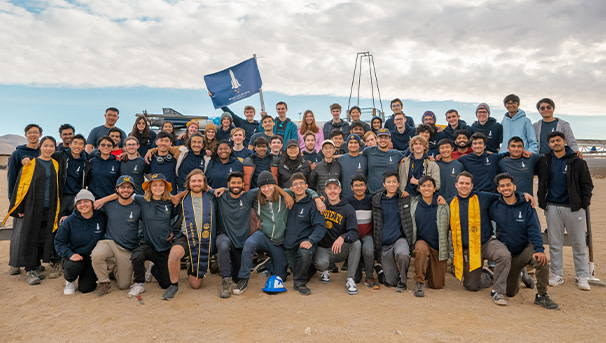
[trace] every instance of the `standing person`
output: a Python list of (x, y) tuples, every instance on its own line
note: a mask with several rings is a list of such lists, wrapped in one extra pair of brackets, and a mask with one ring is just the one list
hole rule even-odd
[[(398, 98), (396, 98), (391, 101), (390, 107), (393, 113), (385, 122), (384, 126), (383, 127), (393, 132), (396, 128), (395, 121), (394, 123), (395, 114), (397, 114), (403, 111), (403, 105), (402, 101)], [(406, 116), (406, 122), (408, 126), (415, 127), (414, 119), (410, 116)]]
[(520, 103), (520, 98), (514, 94), (510, 94), (505, 97), (503, 101), (504, 105), (507, 110), (502, 120), (503, 132), (503, 143), (501, 147), (502, 151), (506, 150), (506, 145), (510, 138), (514, 136), (520, 137), (524, 142), (524, 146), (532, 153), (538, 153), (538, 147), (536, 133), (530, 119), (528, 118), (523, 110), (519, 109)]
[(369, 125), (368, 124), (360, 121), (353, 121), (350, 126), (350, 134), (355, 134), (361, 137), (362, 136), (363, 136), (366, 131), (365, 130), (365, 125)]
[[(147, 152), (153, 145), (156, 139), (156, 133), (150, 129), (147, 119), (144, 115), (139, 115), (135, 121), (130, 134), (129, 133), (129, 137), (132, 136), (136, 138), (139, 144), (137, 151), (140, 156), (145, 156)], [(126, 142), (126, 138), (124, 141)]]
[(208, 122), (205, 127), (204, 132), (204, 146), (207, 151), (215, 152), (218, 143), (219, 142), (216, 136), (217, 132), (217, 130), (216, 125), (210, 122)]
[(371, 119), (371, 130), (376, 134), (380, 128), (381, 129), (383, 126), (383, 122), (381, 118), (382, 117), (376, 116)]
[(243, 128), (236, 127), (231, 130), (231, 134), (230, 139), (233, 145), (232, 148), (234, 155), (242, 160), (246, 159), (248, 157), (252, 154), (252, 151), (246, 148), (244, 144), (243, 144), (245, 136), (245, 132)]
[[(92, 129), (88, 136), (87, 141), (86, 151), (89, 155), (97, 145), (101, 137), (108, 136), (109, 132), (109, 129), (114, 128), (116, 123), (119, 118), (119, 110), (114, 107), (110, 107), (106, 109), (104, 117), (105, 117), (105, 123)], [(126, 133), (120, 129), (122, 139), (126, 138)], [(123, 141), (120, 142), (123, 143)]]
[[(433, 141), (437, 142), (444, 138), (447, 138), (446, 134), (439, 128), (436, 125), (437, 118), (434, 112), (428, 110), (423, 113), (422, 118), (422, 125), (430, 127), (432, 132), (431, 136)], [(421, 125), (418, 126), (421, 127)], [(431, 141), (430, 144), (431, 147)]]
[(152, 174), (161, 174), (166, 177), (171, 186), (171, 190), (176, 190), (177, 186), (177, 178), (176, 169), (177, 159), (174, 153), (171, 153), (172, 142), (169, 136), (171, 135), (163, 131), (157, 134), (156, 140), (157, 150), (151, 149), (147, 152), (149, 156), (151, 153), (151, 161), (149, 165), (149, 169)]
[(567, 145), (564, 133), (555, 131), (546, 135), (552, 152), (545, 154), (536, 167), (536, 171), (539, 178), (539, 185), (537, 195), (539, 203), (539, 207), (545, 210), (545, 216), (548, 228), (551, 264), (550, 269), (552, 274), (549, 281), (550, 286), (557, 286), (563, 283), (563, 252), (564, 230), (565, 228), (571, 241), (576, 275), (579, 289), (589, 291), (590, 287), (588, 281), (589, 273), (586, 252), (586, 213), (591, 201), (593, 185), (590, 173), (586, 162), (578, 157)]
[[(507, 305), (507, 301), (504, 297), (507, 279), (511, 263), (511, 255), (504, 244), (495, 238), (488, 211), (490, 204), (496, 197), (491, 193), (473, 191), (473, 175), (465, 171), (457, 176), (456, 186), (458, 193), (450, 202), (450, 223), (454, 253), (453, 264), (455, 271), (455, 277), (459, 280), (463, 279), (463, 286), (470, 291), (478, 291), (484, 288), (488, 288), (493, 283), (491, 295), (495, 304), (502, 306)], [(482, 266), (484, 258), (495, 261), (494, 282), (489, 274), (484, 272)]]
[[(342, 155), (347, 153), (347, 149), (346, 145), (342, 144), (345, 142), (345, 136), (344, 132), (339, 129), (333, 129), (330, 134), (330, 138), (329, 139), (334, 143), (335, 147), (335, 155)], [(320, 150), (319, 155), (324, 159), (323, 155)]]
[(187, 271), (189, 284), (192, 289), (200, 289), (202, 281), (209, 269), (210, 258), (216, 238), (216, 207), (215, 198), (208, 191), (209, 187), (204, 174), (200, 169), (194, 169), (188, 175), (185, 183), (186, 191), (181, 200), (180, 215), (176, 223), (180, 224), (180, 233), (173, 239), (168, 258), (168, 272), (170, 284), (162, 296), (162, 300), (172, 300), (177, 293), (180, 267), (182, 258), (187, 254), (191, 260)]
[(480, 132), (472, 134), (471, 139), (471, 146), (474, 154), (464, 155), (457, 160), (464, 166), (464, 169), (474, 175), (474, 190), (476, 191), (495, 192), (496, 186), (494, 183), (494, 178), (497, 174), (498, 162), (502, 159), (503, 155), (497, 154), (491, 154), (486, 151), (486, 136)]
[[(428, 143), (428, 148), (427, 155), (432, 158), (434, 158), (439, 155), (439, 150), (437, 144), (438, 140), (435, 138), (442, 135), (436, 135), (435, 132), (431, 126), (426, 124), (422, 124), (417, 127), (416, 131), (416, 135), (420, 136), (426, 139)], [(409, 146), (409, 150), (411, 150), (410, 145)]]
[(231, 138), (231, 132), (233, 128), (235, 128), (231, 114), (228, 112), (223, 112), (220, 118), (221, 125), (218, 130), (217, 133), (217, 139), (220, 141), (224, 140), (228, 140), (228, 142)]
[(383, 177), (383, 188), (372, 195), (371, 203), (372, 207), (373, 233), (376, 261), (382, 265), (385, 278), (385, 285), (389, 287), (395, 286), (397, 292), (404, 292), (407, 288), (406, 282), (408, 269), (410, 262), (410, 254), (412, 250), (413, 236), (411, 217), (409, 211), (410, 197), (402, 198), (399, 188), (400, 184), (397, 172), (384, 172)]
[(115, 262), (115, 266), (112, 271), (115, 278), (118, 289), (128, 289), (131, 284), (133, 276), (133, 268), (130, 260), (133, 251), (140, 243), (139, 228), (141, 216), (141, 209), (132, 196), (135, 192), (136, 186), (132, 177), (128, 175), (121, 175), (116, 184), (115, 191), (119, 199), (105, 203), (101, 211), (107, 215), (107, 225), (105, 233), (96, 245), (90, 254), (93, 269), (97, 279), (97, 298), (111, 292), (110, 279), (110, 269), (107, 262), (112, 258)]
[(245, 132), (243, 144), (246, 148), (249, 146), (252, 136), (259, 131), (259, 122), (254, 119), (256, 112), (255, 108), (250, 105), (244, 106), (244, 114), (245, 118), (242, 118), (232, 111), (227, 107), (220, 108), (225, 112), (229, 112), (231, 115), (235, 126), (244, 129)]
[(111, 128), (108, 132), (108, 136), (114, 141), (114, 147), (110, 154), (114, 155), (117, 159), (124, 152), (121, 148), (122, 144), (121, 143), (123, 140), (122, 134), (119, 129), (115, 128)]
[(361, 250), (355, 210), (346, 200), (340, 198), (341, 186), (338, 179), (328, 179), (325, 183), (326, 199), (326, 210), (324, 214), (326, 229), (326, 233), (323, 238), (319, 241), (314, 261), (316, 268), (322, 272), (320, 279), (322, 283), (330, 283), (329, 264), (346, 260), (349, 267), (347, 273), (346, 288), (349, 295), (356, 295), (358, 291), (355, 280), (355, 276), (360, 258)]
[(24, 135), (29, 143), (17, 146), (15, 150), (11, 155), (9, 159), (7, 168), (8, 192), (8, 198), (11, 199), (17, 182), (18, 176), (23, 164), (23, 159), (26, 158), (32, 159), (40, 155), (40, 142), (39, 142), (42, 132), (42, 128), (37, 124), (28, 124), (24, 130)]
[(389, 130), (385, 128), (378, 130), (377, 137), (377, 147), (368, 147), (362, 152), (367, 159), (368, 166), (370, 166), (368, 170), (368, 190), (372, 195), (382, 187), (383, 174), (386, 172), (390, 172), (397, 173), (398, 169), (398, 164), (404, 156), (402, 152), (394, 149), (389, 149), (389, 145), (391, 141)]
[(243, 172), (243, 163), (236, 157), (234, 155), (229, 142), (224, 140), (219, 143), (216, 150), (207, 165), (205, 172), (209, 186), (213, 188), (226, 187), (227, 185), (227, 175), (233, 171)]
[(63, 151), (69, 148), (70, 146), (71, 141), (74, 136), (75, 132), (75, 128), (71, 125), (67, 123), (63, 124), (59, 127), (59, 134), (62, 141), (62, 142), (57, 145), (57, 151)]
[(372, 217), (371, 196), (367, 194), (366, 179), (363, 175), (353, 175), (351, 182), (352, 195), (345, 198), (349, 204), (353, 207), (356, 213), (356, 217), (363, 261), (361, 259), (358, 266), (355, 279), (356, 283), (360, 281), (362, 276), (362, 261), (364, 266), (366, 277), (363, 283), (368, 287), (377, 290), (380, 288), (373, 275), (374, 267), (374, 252), (373, 229)]
[(359, 122), (363, 125), (364, 133), (372, 130), (369, 124), (365, 122), (361, 121), (360, 116), (361, 118), (361, 111), (360, 107), (356, 106), (354, 106), (350, 108), (349, 113), (349, 120), (351, 123), (355, 122)]
[(524, 145), (523, 141), (520, 137), (514, 136), (509, 140), (507, 149), (509, 153), (508, 157), (502, 159), (498, 162), (497, 169), (497, 173), (507, 173), (514, 177), (516, 181), (516, 189), (521, 192), (530, 194), (534, 194), (533, 185), (534, 187), (534, 181), (535, 167), (541, 159), (543, 155), (534, 154), (527, 158), (523, 156), (524, 150)]
[(476, 114), (477, 120), (472, 124), (471, 129), (472, 134), (477, 132), (481, 132), (487, 137), (486, 146), (487, 151), (493, 153), (497, 153), (500, 151), (500, 147), (503, 140), (503, 127), (495, 118), (490, 116), (490, 107), (485, 103), (480, 103), (476, 109)]
[(329, 139), (331, 133), (333, 129), (338, 129), (342, 131), (344, 135), (348, 135), (350, 132), (349, 122), (345, 121), (340, 118), (341, 112), (341, 105), (337, 104), (338, 103), (334, 103), (330, 106), (331, 116), (332, 114), (332, 119), (324, 124), (323, 131), (324, 138), (328, 137)]
[(448, 204), (438, 205), (437, 200), (437, 182), (432, 176), (426, 175), (419, 180), (418, 185), (420, 196), (411, 198), (410, 213), (412, 221), (415, 263), (415, 282), (414, 297), (424, 297), (425, 282), (431, 289), (440, 289), (444, 287), (448, 255), (448, 234), (450, 222), (450, 213)]
[[(348, 153), (338, 157), (337, 160), (341, 166), (341, 182), (345, 185), (351, 185), (352, 180), (355, 175), (362, 175), (366, 177), (368, 169), (367, 158), (359, 152), (362, 145), (362, 140), (358, 135), (350, 134), (347, 140)], [(353, 195), (353, 190), (349, 187), (345, 187), (342, 189), (343, 197), (345, 197)]]
[(567, 144), (581, 159), (582, 155), (579, 149), (573, 132), (568, 122), (560, 118), (554, 117), (555, 103), (550, 98), (543, 98), (537, 102), (536, 107), (542, 118), (533, 124), (536, 134), (537, 143), (539, 148), (539, 154), (545, 154), (550, 152), (549, 143), (546, 137), (550, 132), (558, 131), (564, 133)]
[(279, 135), (283, 138), (284, 141), (288, 141), (292, 139), (297, 140), (297, 125), (290, 120), (287, 116), (287, 104), (283, 101), (281, 101), (276, 104), (276, 111), (278, 115), (275, 119), (274, 134)]
[(295, 202), (292, 208), (288, 213), (284, 242), (285, 254), (290, 268), (293, 273), (294, 289), (303, 295), (310, 295), (311, 291), (306, 285), (310, 278), (310, 270), (317, 247), (318, 242), (323, 238), (326, 232), (324, 216), (316, 210), (316, 206), (311, 195), (306, 194), (307, 185), (305, 176), (302, 173), (298, 172), (292, 175), (290, 182), (294, 197)]
[(128, 136), (124, 142), (125, 154), (122, 155), (120, 163), (120, 175), (128, 175), (135, 188), (135, 193), (140, 195), (144, 194), (142, 187), (144, 181), (144, 174), (150, 170), (144, 158), (139, 155), (140, 147), (139, 142), (135, 136)]
[(465, 130), (471, 133), (471, 127), (468, 126), (466, 122), (460, 119), (460, 115), (456, 109), (449, 109), (445, 114), (446, 120), (448, 124), (446, 128), (442, 131), (446, 137), (452, 140), (455, 140), (456, 136), (455, 134), (457, 130)]
[(244, 191), (248, 191), (250, 189), (258, 187), (257, 182), (260, 173), (264, 171), (270, 171), (274, 178), (278, 179), (278, 167), (279, 159), (276, 157), (268, 154), (269, 144), (265, 138), (260, 137), (255, 142), (255, 148), (253, 154), (245, 159), (243, 163), (243, 187)]
[(409, 147), (409, 142), (411, 138), (415, 133), (415, 128), (406, 124), (406, 117), (403, 112), (395, 113), (393, 118), (395, 125), (395, 130), (391, 132), (391, 140), (393, 144), (393, 148), (400, 151), (406, 151)]
[(312, 132), (306, 132), (303, 137), (305, 146), (302, 152), (303, 159), (307, 161), (312, 165), (313, 165), (321, 160), (320, 156), (316, 150), (316, 135)]
[(17, 269), (24, 267), (27, 274), (26, 282), (31, 285), (39, 284), (44, 275), (39, 273), (40, 261), (49, 262), (53, 251), (53, 233), (57, 228), (57, 224), (59, 208), (59, 201), (58, 178), (59, 166), (57, 162), (51, 158), (56, 148), (56, 140), (50, 136), (45, 136), (40, 141), (40, 156), (35, 158), (22, 167), (17, 177), (10, 201), (9, 211), (2, 223), (3, 226), (9, 216), (20, 219), (20, 229), (16, 232), (12, 232), (11, 237), (10, 258), (9, 265)]
[(89, 162), (87, 171), (85, 171), (87, 179), (88, 190), (90, 190), (97, 199), (114, 193), (114, 189), (115, 183), (119, 176), (120, 170), (120, 163), (115, 156), (111, 154), (112, 150), (115, 146), (115, 142), (108, 136), (104, 136), (99, 139), (97, 144), (99, 155), (92, 157)]
[(179, 136), (175, 146), (180, 146), (184, 145), (188, 142), (190, 137), (194, 134), (200, 132), (200, 125), (198, 120), (196, 119), (192, 119), (186, 123), (186, 129), (185, 133), (184, 133)]
[(419, 180), (426, 175), (431, 176), (435, 181), (436, 190), (440, 188), (440, 170), (436, 162), (430, 160), (427, 154), (429, 145), (426, 139), (420, 136), (415, 136), (410, 140), (412, 153), (398, 168), (400, 181), (400, 191), (405, 191), (409, 194), (414, 196), (419, 195), (418, 186)]
[(59, 168), (59, 188), (60, 206), (59, 217), (67, 216), (73, 212), (74, 208), (74, 199), (80, 190), (86, 187), (86, 170), (88, 165), (88, 161), (85, 150), (86, 140), (81, 134), (77, 134), (71, 140), (69, 149), (55, 152), (51, 157), (58, 162)]
[(452, 156), (453, 160), (458, 160), (462, 156), (468, 155), (474, 152), (470, 145), (470, 139), (471, 135), (470, 131), (463, 129), (456, 131), (454, 135), (455, 137), (454, 142), (456, 150), (453, 151)]
[(452, 155), (454, 146), (452, 142), (447, 138), (443, 138), (438, 142), (438, 146), (441, 158), (436, 162), (439, 168), (440, 182), (440, 193), (445, 199), (449, 199), (455, 196), (457, 193), (455, 185), (456, 181), (456, 176), (464, 170), (463, 166), (459, 161), (452, 159)]
[(87, 190), (81, 190), (75, 197), (75, 205), (76, 209), (73, 214), (66, 218), (58, 229), (54, 241), (54, 245), (58, 255), (63, 259), (63, 263), (64, 276), (66, 283), (64, 290), (64, 295), (70, 295), (74, 293), (76, 289), (75, 284), (77, 278), (78, 280), (78, 290), (82, 293), (88, 293), (95, 290), (97, 278), (92, 265), (91, 254), (97, 243), (103, 236), (106, 230), (106, 216), (98, 211), (94, 211), (94, 203), (95, 199), (92, 193)]
[[(165, 121), (162, 126), (161, 130), (170, 134), (171, 141), (173, 145), (176, 143), (176, 137), (173, 123), (169, 121)], [(155, 144), (155, 140), (152, 144), (153, 145)]]
[(280, 162), (278, 165), (278, 185), (283, 188), (289, 188), (292, 175), (298, 172), (302, 172), (306, 179), (311, 175), (311, 168), (309, 163), (302, 158), (300, 150), (297, 140), (289, 140), (286, 145), (286, 152), (281, 158)]
[(282, 148), (285, 146), (284, 143), (283, 137), (279, 135), (272, 135), (269, 141), (270, 143), (270, 154), (279, 158), (282, 156)]
[(302, 120), (300, 129), (298, 131), (298, 140), (300, 149), (305, 149), (306, 145), (305, 139), (307, 132), (312, 132), (314, 135), (316, 143), (314, 150), (319, 152), (322, 148), (322, 143), (324, 140), (324, 134), (322, 130), (317, 126), (314, 114), (311, 110), (306, 110), (303, 115), (303, 120)]
[(321, 195), (324, 195), (324, 188), (327, 180), (332, 179), (340, 179), (341, 175), (341, 166), (334, 156), (335, 150), (336, 150), (334, 142), (330, 140), (325, 140), (322, 144), (322, 151), (324, 158), (322, 161), (318, 162), (315, 168), (311, 173), (309, 179), (309, 186)]
[(506, 293), (508, 297), (514, 297), (518, 292), (521, 279), (520, 275), (527, 265), (531, 264), (536, 270), (537, 284), (537, 293), (535, 297), (535, 304), (542, 306), (547, 309), (559, 309), (558, 305), (551, 300), (547, 294), (547, 287), (549, 283), (549, 261), (544, 251), (541, 229), (536, 210), (528, 203), (524, 199), (520, 193), (516, 193), (516, 187), (513, 176), (503, 173), (496, 176), (495, 183), (501, 196), (490, 205), (490, 216), (497, 226), (497, 238), (506, 245), (512, 256), (511, 265), (506, 286)]
[(261, 124), (262, 130), (254, 134), (250, 139), (248, 145), (248, 149), (251, 150), (254, 148), (256, 139), (259, 137), (264, 137), (269, 143), (273, 135), (273, 129), (275, 122), (272, 117), (268, 115), (264, 115), (261, 120)]

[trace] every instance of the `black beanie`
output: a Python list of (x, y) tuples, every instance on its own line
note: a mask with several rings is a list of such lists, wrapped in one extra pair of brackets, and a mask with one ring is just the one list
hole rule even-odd
[(257, 184), (258, 188), (259, 187), (270, 184), (276, 184), (276, 182), (271, 172), (267, 171), (263, 171), (259, 174)]

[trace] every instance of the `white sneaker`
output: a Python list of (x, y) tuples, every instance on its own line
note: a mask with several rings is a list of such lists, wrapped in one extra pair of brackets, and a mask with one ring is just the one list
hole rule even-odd
[(328, 270), (324, 270), (321, 275), (320, 280), (322, 283), (326, 284), (330, 282), (330, 274)]
[(590, 290), (590, 286), (588, 282), (588, 279), (584, 277), (579, 277), (578, 280), (578, 288), (581, 290), (588, 291)]
[(358, 294), (358, 290), (355, 282), (353, 278), (347, 278), (346, 285), (347, 291), (349, 295), (353, 295)]
[(66, 281), (66, 284), (64, 290), (64, 295), (71, 295), (75, 293), (75, 289), (76, 289), (75, 285), (75, 281), (72, 282)]
[(553, 274), (552, 274), (549, 280), (549, 286), (555, 287), (564, 283), (564, 281), (561, 276)]
[(128, 293), (128, 297), (137, 297), (140, 293), (144, 292), (144, 284), (142, 283), (136, 283), (131, 286), (131, 290)]

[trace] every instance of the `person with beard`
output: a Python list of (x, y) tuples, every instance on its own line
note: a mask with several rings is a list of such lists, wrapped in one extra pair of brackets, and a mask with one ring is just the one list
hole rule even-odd
[(476, 114), (477, 120), (472, 124), (471, 129), (472, 134), (478, 132), (483, 133), (486, 137), (486, 150), (492, 153), (497, 153), (500, 151), (500, 147), (503, 140), (503, 128), (501, 124), (497, 122), (495, 118), (490, 116), (490, 107), (485, 103), (480, 103), (476, 109)]
[(230, 142), (224, 140), (219, 142), (216, 150), (208, 163), (204, 172), (208, 181), (209, 186), (215, 188), (226, 187), (227, 183), (227, 175), (232, 172), (236, 171), (243, 172), (243, 164), (240, 159), (234, 156)]
[(324, 138), (331, 138), (331, 133), (334, 129), (338, 129), (342, 131), (345, 136), (349, 135), (350, 131), (349, 122), (345, 121), (340, 118), (341, 110), (342, 109), (340, 105), (336, 103), (330, 105), (330, 112), (331, 110), (332, 119), (324, 124), (323, 130), (323, 134)]
[(471, 135), (470, 131), (463, 129), (455, 131), (454, 137), (455, 135), (454, 142), (456, 149), (452, 153), (452, 160), (458, 160), (462, 156), (467, 155), (473, 153), (473, 151), (470, 145), (470, 139)]
[(363, 154), (367, 159), (368, 171), (367, 186), (370, 194), (374, 194), (377, 191), (382, 188), (383, 174), (387, 172), (397, 173), (398, 169), (398, 164), (404, 157), (403, 153), (394, 149), (388, 149), (391, 142), (391, 137), (389, 129), (383, 128), (377, 132), (377, 146), (364, 149)]
[(290, 187), (290, 181), (291, 177), (294, 173), (301, 172), (307, 180), (311, 173), (311, 167), (309, 163), (303, 159), (297, 140), (293, 139), (288, 141), (286, 145), (286, 153), (282, 157), (278, 166), (278, 185), (283, 188), (287, 188)]
[(116, 184), (115, 189), (118, 199), (105, 204), (101, 210), (107, 215), (107, 229), (104, 235), (97, 243), (90, 255), (93, 269), (97, 279), (97, 289), (96, 298), (111, 292), (110, 277), (110, 269), (107, 261), (112, 260), (116, 261), (112, 270), (118, 289), (128, 289), (132, 281), (133, 267), (130, 260), (133, 251), (139, 244), (139, 226), (141, 215), (141, 209), (131, 196), (135, 193), (135, 184), (132, 177), (128, 175), (121, 175)]
[(245, 159), (243, 163), (243, 173), (244, 191), (248, 191), (249, 189), (258, 187), (257, 186), (258, 177), (262, 171), (270, 171), (276, 180), (278, 176), (278, 170), (279, 158), (268, 154), (269, 146), (269, 142), (263, 137), (259, 137), (255, 142), (255, 146), (253, 154)]

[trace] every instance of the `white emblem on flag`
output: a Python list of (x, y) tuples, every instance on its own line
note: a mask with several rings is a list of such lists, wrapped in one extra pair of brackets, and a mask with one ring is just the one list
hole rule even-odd
[(232, 89), (236, 89), (242, 86), (236, 78), (232, 70), (230, 68), (229, 72), (231, 77), (231, 81)]

